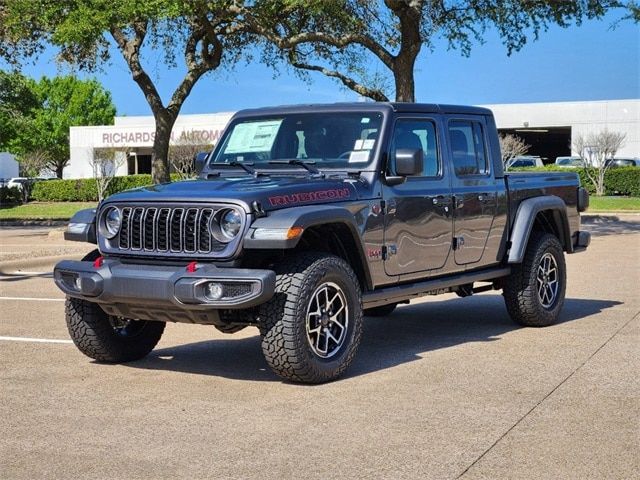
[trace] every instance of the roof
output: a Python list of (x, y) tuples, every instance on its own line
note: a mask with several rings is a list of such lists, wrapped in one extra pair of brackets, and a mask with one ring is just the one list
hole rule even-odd
[(467, 114), (490, 115), (493, 113), (489, 109), (480, 107), (455, 105), (435, 104), (388, 102), (352, 102), (348, 103), (316, 104), (285, 105), (252, 109), (239, 110), (235, 116), (260, 116), (293, 113), (321, 112), (366, 111), (382, 111), (410, 113)]

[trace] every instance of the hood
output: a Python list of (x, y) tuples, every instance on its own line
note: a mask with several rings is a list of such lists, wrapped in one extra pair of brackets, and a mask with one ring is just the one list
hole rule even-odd
[(323, 204), (367, 198), (371, 196), (371, 187), (366, 181), (352, 178), (318, 178), (293, 176), (289, 177), (266, 176), (262, 177), (244, 176), (240, 177), (217, 177), (206, 180), (185, 181), (148, 186), (126, 191), (110, 196), (105, 202), (239, 202), (245, 204), (248, 210), (254, 201), (259, 201), (265, 211), (300, 205)]

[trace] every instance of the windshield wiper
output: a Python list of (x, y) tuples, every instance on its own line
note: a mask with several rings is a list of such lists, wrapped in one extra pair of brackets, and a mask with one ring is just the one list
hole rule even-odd
[(260, 175), (268, 175), (264, 172), (259, 172), (252, 168), (255, 162), (240, 162), (233, 160), (235, 161), (230, 161), (226, 163), (210, 163), (210, 168), (226, 167), (227, 166), (235, 167), (239, 167), (248, 173), (256, 177)]
[(313, 166), (316, 162), (314, 161), (305, 161), (298, 159), (288, 159), (286, 160), (271, 160), (267, 162), (270, 164), (284, 164), (300, 166), (302, 167), (312, 174), (317, 175), (323, 175), (318, 169)]

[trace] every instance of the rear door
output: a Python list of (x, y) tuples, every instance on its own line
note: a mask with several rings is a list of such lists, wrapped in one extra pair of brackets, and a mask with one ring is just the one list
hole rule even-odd
[(391, 276), (409, 274), (417, 272), (436, 271), (444, 266), (450, 253), (452, 232), (451, 189), (445, 163), (442, 160), (442, 130), (440, 121), (436, 118), (418, 115), (398, 117), (395, 123), (388, 152), (390, 174), (393, 174), (395, 151), (399, 149), (422, 149), (424, 158), (423, 171), (422, 175), (407, 178), (405, 182), (399, 185), (384, 187), (383, 197), (386, 204), (385, 227), (385, 246), (387, 250), (385, 262), (385, 272)]
[(472, 267), (479, 267), (487, 263), (481, 261), (497, 209), (497, 185), (493, 174), (490, 160), (486, 125), (482, 116), (458, 116), (447, 119), (447, 129), (449, 152), (453, 169), (452, 184), (454, 203), (454, 238), (453, 242), (455, 263), (459, 265), (476, 264)]

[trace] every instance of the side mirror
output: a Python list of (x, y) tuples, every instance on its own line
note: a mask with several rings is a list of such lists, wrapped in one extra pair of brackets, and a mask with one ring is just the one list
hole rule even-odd
[(196, 174), (198, 174), (199, 175), (202, 171), (207, 161), (210, 152), (200, 152), (195, 155), (194, 159), (194, 163)]
[(423, 172), (423, 149), (397, 149), (395, 157), (395, 170), (397, 175), (405, 177), (419, 175)]

